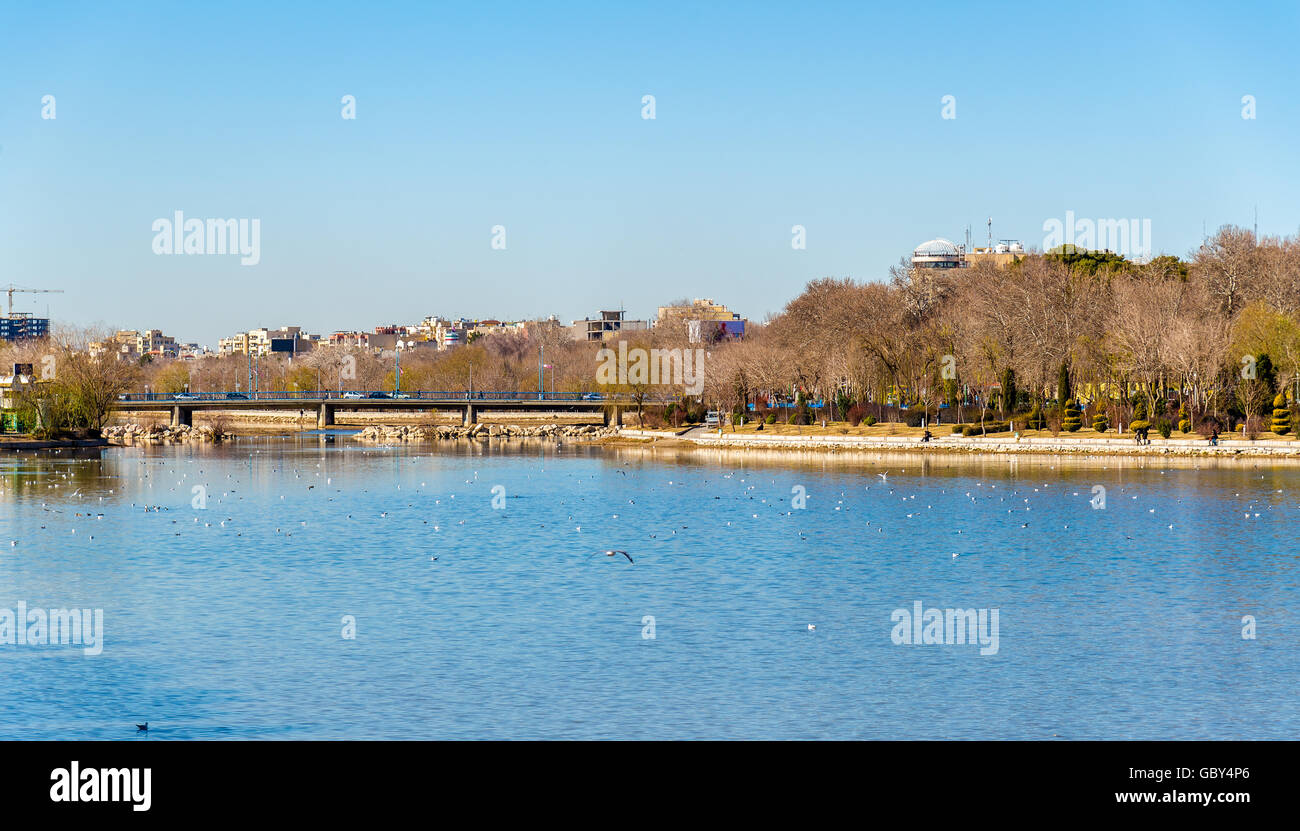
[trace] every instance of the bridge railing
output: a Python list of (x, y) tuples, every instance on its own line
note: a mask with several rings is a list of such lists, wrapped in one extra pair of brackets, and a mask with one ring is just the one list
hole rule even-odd
[(559, 402), (609, 402), (623, 400), (621, 396), (592, 392), (478, 391), (470, 392), (463, 390), (455, 391), (418, 390), (397, 392), (378, 390), (320, 390), (316, 391), (259, 391), (171, 393), (127, 393), (119, 396), (118, 401), (125, 403), (172, 403), (234, 401), (261, 401), (274, 402), (297, 401), (396, 400), (462, 401)]

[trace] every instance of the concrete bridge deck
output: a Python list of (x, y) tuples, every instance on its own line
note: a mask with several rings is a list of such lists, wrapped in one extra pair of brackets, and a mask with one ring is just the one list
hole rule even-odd
[(316, 410), (318, 428), (333, 426), (336, 411), (385, 410), (408, 410), (433, 412), (460, 411), (465, 425), (475, 424), (479, 412), (486, 409), (526, 412), (586, 412), (602, 414), (604, 425), (621, 425), (623, 411), (632, 403), (628, 398), (589, 393), (578, 393), (462, 392), (431, 392), (419, 391), (397, 393), (374, 391), (350, 393), (320, 391), (303, 393), (263, 392), (248, 393), (132, 394), (120, 397), (113, 407), (117, 412), (170, 412), (172, 426), (191, 425), (195, 410), (215, 411)]

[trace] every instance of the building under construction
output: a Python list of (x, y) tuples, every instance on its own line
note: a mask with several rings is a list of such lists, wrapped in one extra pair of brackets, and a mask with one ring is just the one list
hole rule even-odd
[(13, 309), (13, 294), (18, 293), (44, 294), (64, 292), (57, 289), (34, 289), (24, 288), (11, 284), (0, 289), (7, 294), (8, 312), (6, 316), (0, 318), (0, 341), (17, 341), (49, 337), (49, 318), (36, 317), (30, 313), (19, 312), (15, 313)]
[(31, 313), (18, 312), (0, 318), (0, 340), (7, 341), (16, 341), (48, 337), (49, 333), (49, 318), (34, 317)]

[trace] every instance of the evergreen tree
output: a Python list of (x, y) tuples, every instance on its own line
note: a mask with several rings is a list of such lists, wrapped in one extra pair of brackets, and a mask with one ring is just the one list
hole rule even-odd
[(1067, 432), (1076, 432), (1082, 428), (1082, 413), (1075, 400), (1071, 398), (1066, 400), (1062, 422), (1062, 429)]
[(1133, 420), (1129, 426), (1135, 432), (1149, 429), (1151, 425), (1148, 419), (1148, 413), (1145, 400), (1139, 400), (1134, 409)]
[(1099, 433), (1104, 433), (1109, 427), (1109, 421), (1107, 413), (1100, 404), (1095, 410), (1092, 419), (1092, 426), (1095, 431)]
[(1061, 405), (1072, 397), (1071, 380), (1069, 370), (1066, 363), (1062, 362), (1058, 375), (1058, 381), (1057, 398), (1058, 406)]
[(1255, 356), (1255, 365), (1256, 377), (1265, 384), (1269, 393), (1275, 392), (1276, 388), (1276, 370), (1267, 353), (1261, 353)]
[(1041, 430), (1046, 428), (1046, 419), (1044, 416), (1040, 402), (1035, 402), (1034, 406), (1029, 415), (1027, 425), (1029, 429)]
[(1017, 397), (1018, 393), (1016, 385), (1015, 371), (1009, 367), (1004, 370), (1002, 381), (1002, 408), (1004, 417), (1013, 414), (1017, 403)]
[(1291, 430), (1291, 412), (1287, 405), (1285, 392), (1279, 392), (1273, 401), (1273, 407), (1271, 429), (1276, 435), (1285, 435)]

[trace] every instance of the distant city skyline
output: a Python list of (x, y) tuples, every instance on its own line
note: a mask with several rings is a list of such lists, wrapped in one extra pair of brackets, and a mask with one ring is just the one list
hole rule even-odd
[[(0, 46), (0, 283), (64, 290), (64, 295), (17, 297), (15, 307), (66, 325), (161, 329), (179, 341), (211, 344), (240, 329), (294, 325), (319, 333), (417, 321), (427, 315), (572, 320), (619, 307), (640, 318), (675, 298), (713, 297), (759, 323), (820, 277), (886, 280), (889, 268), (927, 239), (985, 244), (990, 216), (993, 236), (1041, 249), (1051, 222), (1072, 216), (1148, 223), (1151, 253), (1185, 256), (1224, 223), (1278, 236), (1300, 230), (1294, 183), (1300, 180), (1300, 103), (1292, 92), (1297, 7), (1264, 1), (1233, 6), (1096, 3), (1084, 9), (1009, 4), (995, 9), (951, 3), (877, 9), (852, 4), (610, 8), (593, 4), (499, 4), (489, 9), (425, 6), (272, 8), (236, 1), (224, 6), (222, 28), (207, 9), (148, 4), (7, 8)], [(183, 228), (166, 228), (179, 211), (185, 218), (237, 220), (218, 250), (185, 256)]]

